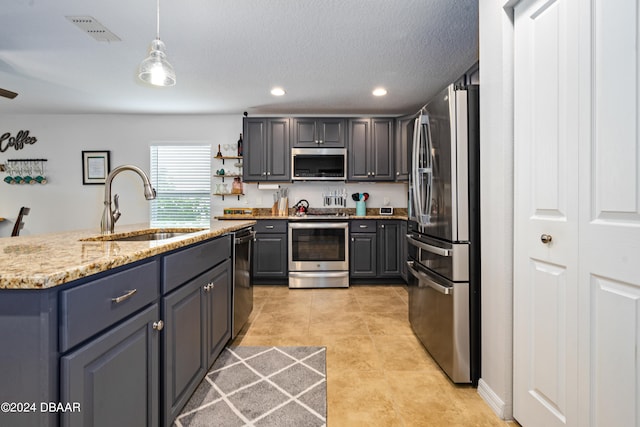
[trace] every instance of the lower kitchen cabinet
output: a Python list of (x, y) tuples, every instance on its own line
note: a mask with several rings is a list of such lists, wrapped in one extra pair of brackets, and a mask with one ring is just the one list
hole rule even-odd
[(158, 425), (159, 406), (159, 352), (160, 334), (158, 305), (154, 304), (128, 320), (61, 358), (60, 367), (61, 401), (72, 410), (61, 413), (61, 425), (67, 427), (75, 426), (80, 427), (86, 426), (101, 427), (131, 425), (153, 427)]
[(401, 277), (401, 260), (400, 249), (401, 221), (397, 220), (352, 220), (350, 226), (350, 277), (354, 279), (397, 279)]
[(0, 412), (0, 427), (115, 426), (171, 426), (174, 419), (231, 337), (232, 308), (231, 301), (232, 284), (231, 237), (226, 235), (191, 245), (56, 287), (42, 290), (0, 290), (0, 342), (8, 351), (0, 352), (0, 377), (7, 386), (0, 389), (0, 402), (32, 403), (28, 411)]
[(350, 258), (351, 262), (350, 275), (353, 278), (375, 278), (377, 274), (377, 242), (376, 233), (352, 233), (350, 237)]
[(253, 279), (259, 282), (266, 283), (284, 283), (288, 278), (288, 249), (287, 230), (288, 222), (285, 220), (258, 220), (255, 227), (256, 234), (254, 240), (252, 260)]
[(220, 265), (204, 273), (180, 287), (162, 299), (165, 327), (163, 346), (164, 406), (164, 426), (170, 426), (206, 374), (207, 371), (231, 336), (231, 277), (232, 272), (231, 261), (227, 260)]
[(395, 220), (379, 220), (377, 223), (378, 249), (378, 278), (385, 278), (389, 277), (393, 278), (401, 276), (400, 257), (401, 229), (400, 225), (401, 221)]

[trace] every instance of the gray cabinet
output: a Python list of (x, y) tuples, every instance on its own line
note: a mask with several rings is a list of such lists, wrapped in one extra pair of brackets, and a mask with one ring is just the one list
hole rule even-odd
[(399, 182), (408, 181), (409, 177), (411, 161), (410, 157), (413, 135), (413, 126), (414, 116), (404, 117), (396, 119), (395, 159), (395, 180)]
[(377, 220), (378, 252), (378, 278), (385, 278), (390, 277), (394, 278), (401, 276), (400, 255), (400, 237), (401, 229), (400, 225), (401, 221), (395, 220)]
[(248, 182), (273, 181), (291, 181), (290, 162), (290, 131), (289, 126), (290, 120), (286, 118), (244, 118), (243, 123), (244, 140), (243, 145), (243, 181)]
[(345, 119), (337, 118), (292, 118), (293, 136), (293, 146), (298, 148), (309, 147), (315, 148), (324, 147), (330, 148), (333, 147), (345, 147), (345, 131), (346, 123)]
[(252, 261), (253, 279), (263, 283), (280, 283), (288, 279), (288, 250), (287, 230), (288, 222), (285, 220), (258, 220), (255, 229), (256, 233), (254, 241)]
[(112, 273), (60, 292), (60, 351), (64, 354), (60, 360), (60, 392), (61, 402), (79, 402), (81, 410), (77, 412), (64, 412), (61, 417), (62, 426), (100, 426), (133, 424), (143, 426), (154, 426), (158, 424), (159, 352), (160, 331), (162, 327), (157, 301), (159, 290), (159, 270), (157, 261), (150, 261)]
[(375, 278), (377, 275), (378, 252), (376, 222), (375, 220), (352, 220), (350, 224), (350, 244), (349, 248), (350, 254), (350, 277), (355, 278)]
[(202, 379), (231, 336), (231, 261), (228, 259), (220, 265), (204, 273), (162, 298), (162, 305), (165, 322), (165, 328), (163, 344), (163, 376), (164, 426), (170, 426)]
[(213, 270), (210, 275), (210, 287), (207, 292), (206, 305), (206, 312), (207, 316), (206, 323), (206, 340), (207, 362), (209, 367), (211, 366), (231, 337), (232, 305), (232, 288), (233, 278), (232, 263), (230, 259)]
[(401, 220), (352, 220), (350, 226), (350, 277), (356, 279), (362, 278), (375, 279), (395, 279), (401, 277), (401, 256), (399, 252), (400, 246)]
[(380, 118), (349, 119), (349, 163), (348, 180), (353, 181), (391, 181), (395, 180), (394, 171), (394, 119)]
[[(229, 236), (222, 236), (88, 277), (53, 288), (38, 290), (0, 289), (0, 342), (11, 351), (0, 352), (0, 377), (8, 387), (0, 387), (0, 402), (35, 402), (35, 411), (27, 413), (0, 413), (0, 424), (15, 426), (104, 426), (121, 425), (150, 426), (169, 425), (191, 393), (189, 386), (199, 382), (231, 336), (231, 287), (232, 281), (231, 240)], [(41, 410), (41, 405), (49, 402), (78, 403), (81, 409), (62, 413)]]
[(66, 427), (75, 426), (81, 427), (85, 426), (102, 427), (131, 425), (153, 427), (158, 426), (159, 378), (159, 314), (158, 305), (154, 304), (128, 320), (61, 358), (60, 365), (60, 402), (78, 405), (79, 411), (62, 412), (61, 417), (61, 425)]

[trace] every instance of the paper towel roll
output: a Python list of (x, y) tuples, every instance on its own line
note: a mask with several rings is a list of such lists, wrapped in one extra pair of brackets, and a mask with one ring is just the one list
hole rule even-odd
[(260, 183), (259, 181), (258, 185), (258, 189), (261, 190), (276, 190), (280, 188), (280, 185), (278, 184), (272, 184)]

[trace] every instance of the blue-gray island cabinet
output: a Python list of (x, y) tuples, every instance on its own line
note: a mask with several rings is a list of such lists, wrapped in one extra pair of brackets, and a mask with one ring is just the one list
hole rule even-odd
[(226, 234), (219, 237), (197, 242), (60, 285), (42, 289), (0, 289), (0, 341), (4, 350), (0, 353), (0, 402), (8, 402), (0, 413), (0, 426), (101, 426), (124, 425), (147, 426), (170, 425), (231, 336), (232, 238)]

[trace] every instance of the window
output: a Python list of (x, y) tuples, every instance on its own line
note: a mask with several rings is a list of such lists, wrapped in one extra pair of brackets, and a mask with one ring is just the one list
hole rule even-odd
[(180, 226), (199, 227), (209, 227), (210, 221), (211, 151), (211, 145), (202, 145), (187, 144), (183, 145), (154, 145), (150, 146), (151, 162), (151, 177), (152, 183), (157, 193), (156, 199), (151, 201), (150, 226), (155, 227)]

